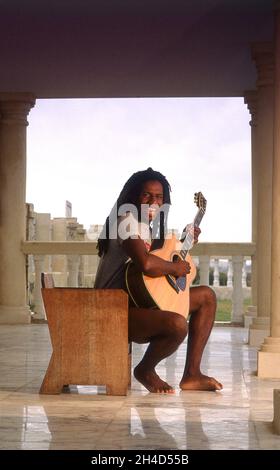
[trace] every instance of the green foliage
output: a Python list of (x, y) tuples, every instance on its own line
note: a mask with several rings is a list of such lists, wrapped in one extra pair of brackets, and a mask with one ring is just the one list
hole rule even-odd
[[(216, 317), (215, 320), (218, 321), (225, 322), (229, 322), (231, 321), (232, 301), (230, 300), (218, 300), (217, 305)], [(249, 298), (250, 299), (245, 299), (243, 305), (243, 311), (245, 312), (246, 309), (248, 305), (251, 305), (251, 299)]]
[(226, 286), (227, 284), (227, 274), (224, 272), (220, 272), (219, 274), (220, 286)]
[[(219, 277), (220, 285), (222, 286), (226, 286), (227, 284), (227, 274), (224, 272), (219, 272)], [(214, 278), (213, 269), (214, 268), (210, 268), (209, 271), (209, 285), (213, 285)], [(199, 285), (200, 281), (200, 274), (199, 267), (197, 267), (197, 271), (196, 276), (193, 283), (195, 285)]]
[(248, 272), (247, 275), (247, 280), (246, 278), (247, 284), (248, 285), (246, 286), (251, 287), (251, 272)]
[(217, 308), (215, 320), (218, 321), (226, 322), (230, 322), (231, 320), (232, 303), (231, 300), (218, 300), (217, 304)]

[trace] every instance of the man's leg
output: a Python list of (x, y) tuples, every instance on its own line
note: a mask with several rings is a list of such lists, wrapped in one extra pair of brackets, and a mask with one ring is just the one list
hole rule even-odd
[(176, 313), (151, 309), (141, 309), (133, 307), (129, 309), (129, 340), (139, 343), (150, 343), (140, 363), (135, 367), (134, 372), (136, 379), (146, 387), (150, 392), (167, 393), (174, 393), (173, 388), (167, 383), (160, 379), (155, 370), (156, 365), (163, 359), (174, 353), (186, 336), (187, 332), (187, 323), (184, 317)]
[(190, 309), (189, 332), (187, 354), (185, 369), (180, 384), (182, 390), (221, 390), (223, 385), (213, 378), (203, 375), (200, 370), (200, 366), (202, 355), (213, 326), (215, 317), (216, 307), (216, 297), (214, 291), (208, 287), (204, 286), (199, 286), (190, 289)]

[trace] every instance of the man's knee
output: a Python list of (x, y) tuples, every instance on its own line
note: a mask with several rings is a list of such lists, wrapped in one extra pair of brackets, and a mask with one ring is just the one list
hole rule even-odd
[(216, 307), (217, 303), (216, 295), (213, 289), (208, 286), (203, 286), (202, 289), (202, 302), (205, 304), (211, 305)]
[(186, 336), (188, 332), (188, 328), (186, 318), (181, 315), (176, 313), (172, 313), (170, 320), (169, 330), (172, 335), (177, 339), (181, 341), (183, 341)]

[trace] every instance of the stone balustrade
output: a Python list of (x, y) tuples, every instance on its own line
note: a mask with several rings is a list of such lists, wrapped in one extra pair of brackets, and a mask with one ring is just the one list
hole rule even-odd
[[(231, 298), (232, 302), (232, 316), (231, 320), (234, 324), (243, 322), (243, 300), (244, 294), (249, 295), (250, 288), (246, 286), (246, 260), (248, 260), (255, 254), (255, 245), (251, 243), (199, 243), (192, 249), (191, 253), (195, 261), (199, 268), (200, 280), (200, 284), (209, 285), (209, 274), (212, 266), (214, 279), (213, 288), (217, 294), (218, 298)], [(35, 266), (35, 283), (34, 292), (40, 292), (40, 284), (39, 271), (44, 265), (44, 257), (59, 255), (66, 255), (68, 275), (64, 284), (73, 287), (92, 287), (98, 263), (96, 245), (96, 241), (76, 241), (27, 241), (22, 243), (22, 250), (24, 254), (29, 255), (28, 260), (33, 254)], [(220, 276), (221, 260), (227, 260), (227, 286), (220, 286), (219, 280)], [(54, 272), (55, 282), (60, 273)], [(40, 314), (40, 309), (36, 315)], [(83, 263), (80, 262), (83, 257)]]

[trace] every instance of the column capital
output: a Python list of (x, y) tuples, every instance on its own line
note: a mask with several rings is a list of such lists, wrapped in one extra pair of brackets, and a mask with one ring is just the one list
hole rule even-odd
[(250, 125), (252, 126), (256, 126), (257, 124), (257, 111), (258, 95), (257, 90), (246, 90), (244, 93), (244, 103), (246, 104), (252, 119), (251, 118)]
[(27, 117), (30, 110), (35, 104), (35, 96), (31, 93), (0, 93), (0, 115), (1, 123), (8, 124), (19, 124), (27, 126), (28, 124)]
[(274, 79), (274, 59), (273, 42), (255, 42), (251, 46), (252, 57), (256, 64), (257, 72), (257, 87), (273, 85)]

